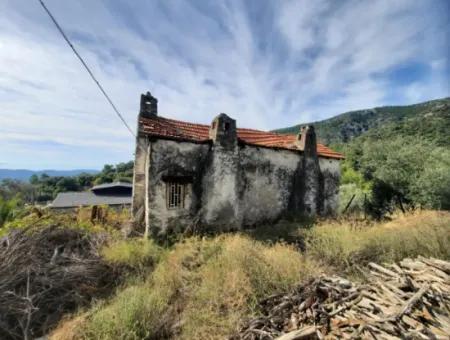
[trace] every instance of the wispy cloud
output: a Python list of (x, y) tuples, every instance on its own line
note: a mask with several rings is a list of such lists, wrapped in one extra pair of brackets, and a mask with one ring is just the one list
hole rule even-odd
[[(449, 71), (449, 5), (448, 1), (288, 1), (222, 1), (210, 2), (188, 1), (67, 1), (48, 0), (47, 5), (54, 13), (118, 106), (131, 126), (135, 125), (140, 93), (149, 90), (158, 97), (161, 114), (170, 117), (207, 123), (219, 112), (226, 112), (237, 119), (239, 126), (269, 129), (307, 121), (323, 119), (343, 111), (386, 104), (410, 103), (449, 95), (448, 75)], [(106, 162), (111, 163), (131, 159), (134, 141), (112, 111), (36, 2), (6, 0), (0, 6), (0, 160), (10, 167), (49, 168), (99, 167)], [(406, 65), (412, 65), (408, 76), (398, 70)]]

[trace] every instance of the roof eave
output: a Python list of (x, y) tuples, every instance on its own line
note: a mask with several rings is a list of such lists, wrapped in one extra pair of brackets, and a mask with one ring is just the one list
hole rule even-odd
[[(155, 141), (159, 139), (164, 140), (169, 140), (179, 142), (187, 142), (197, 144), (211, 144), (213, 143), (211, 139), (199, 140), (192, 139), (183, 137), (167, 136), (150, 133), (147, 132), (145, 133), (148, 137), (150, 142)], [(303, 153), (303, 150), (290, 148), (279, 146), (271, 146), (263, 145), (255, 143), (247, 142), (238, 137), (238, 145), (246, 145), (268, 149), (281, 150), (289, 151), (299, 153)], [(346, 158), (342, 155), (326, 155), (318, 153), (318, 156), (322, 158), (338, 159), (342, 160)]]
[(180, 142), (188, 142), (198, 144), (212, 144), (212, 140), (208, 139), (202, 140), (197, 140), (184, 137), (167, 136), (149, 133), (147, 131), (146, 135), (148, 136), (150, 142), (158, 140), (158, 139), (175, 141)]

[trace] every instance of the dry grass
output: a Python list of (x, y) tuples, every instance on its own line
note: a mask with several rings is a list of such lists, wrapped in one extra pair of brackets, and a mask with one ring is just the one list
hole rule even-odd
[(78, 208), (72, 213), (65, 213), (62, 215), (70, 215), (75, 216), (78, 225), (83, 225), (89, 227), (104, 227), (106, 226), (110, 229), (119, 229), (125, 224), (129, 222), (131, 215), (130, 211), (127, 209), (117, 210), (106, 205), (103, 205), (94, 207), (93, 206), (87, 207), (82, 207)]
[(362, 266), (371, 261), (380, 263), (398, 261), (406, 257), (415, 257), (419, 255), (446, 259), (450, 259), (450, 212), (419, 211), (410, 214), (397, 216), (394, 220), (369, 226), (365, 225), (349, 225), (345, 222), (326, 222), (306, 232), (307, 252), (313, 257), (322, 259), (334, 267), (341, 269), (351, 268), (357, 265)]
[(151, 239), (133, 239), (129, 240), (118, 240), (109, 244), (100, 251), (104, 259), (115, 267), (124, 267), (125, 270), (134, 275), (138, 273), (144, 275), (153, 269), (162, 257), (164, 252), (163, 248), (159, 246)]
[[(239, 234), (225, 235), (209, 238), (189, 238), (174, 245), (170, 250), (160, 251), (154, 248), (154, 244), (141, 241), (133, 241), (118, 244), (103, 252), (109, 260), (127, 263), (144, 263), (147, 256), (160, 259), (154, 271), (145, 278), (128, 285), (108, 301), (104, 301), (91, 308), (77, 327), (76, 336), (69, 332), (66, 338), (101, 339), (155, 339), (168, 338), (191, 339), (222, 339), (232, 334), (247, 317), (258, 314), (257, 300), (277, 292), (289, 290), (293, 285), (330, 269), (340, 271), (351, 271), (356, 265), (363, 266), (369, 261), (380, 262), (390, 262), (419, 255), (450, 259), (450, 213), (424, 211), (398, 217), (391, 222), (369, 225), (343, 221), (338, 222), (324, 221), (307, 231), (299, 226), (296, 232), (289, 228), (289, 233), (296, 238), (306, 237), (306, 252), (302, 254), (293, 246), (283, 243), (267, 244)], [(59, 328), (64, 329), (65, 323)]]
[(83, 325), (86, 321), (86, 314), (80, 314), (80, 315), (65, 319), (60, 323), (59, 327), (52, 332), (49, 337), (53, 340), (76, 340), (79, 335), (79, 330)]
[(174, 317), (174, 309), (175, 303), (181, 293), (192, 280), (194, 270), (204, 262), (213, 250), (215, 241), (203, 242), (198, 239), (192, 239), (185, 242), (177, 244), (172, 251), (166, 254), (154, 271), (147, 279), (129, 286), (119, 292), (109, 301), (98, 304), (91, 311), (86, 323), (79, 329), (78, 338), (93, 339), (127, 339), (162, 338), (170, 332)]
[(297, 283), (318, 274), (317, 264), (307, 260), (291, 246), (280, 244), (268, 246), (241, 236), (230, 236), (222, 238), (222, 250), (200, 268), (196, 276), (198, 281), (188, 300), (182, 315), (183, 324), (182, 333), (182, 338), (191, 339), (224, 338), (236, 329), (242, 319), (250, 314), (257, 314), (256, 305), (258, 300), (274, 293), (287, 290)]
[(40, 209), (34, 207), (23, 209), (20, 216), (10, 222), (6, 223), (4, 227), (0, 229), (0, 238), (15, 230), (22, 229), (32, 225), (36, 228), (46, 228), (51, 225), (55, 224), (68, 226), (73, 229), (80, 229), (95, 233), (97, 232), (108, 233), (110, 237), (116, 239), (121, 238), (122, 234), (120, 230), (122, 226), (129, 222), (130, 214), (128, 210), (117, 211), (107, 207), (100, 207), (101, 212), (101, 218), (92, 219), (92, 207), (85, 207), (76, 209), (72, 211), (56, 211), (48, 209)]
[[(109, 301), (96, 305), (78, 331), (77, 337), (88, 339), (131, 339), (177, 337), (187, 339), (223, 338), (235, 331), (242, 320), (247, 316), (257, 313), (255, 307), (258, 300), (265, 296), (288, 289), (297, 283), (318, 273), (318, 265), (305, 257), (290, 246), (282, 244), (268, 246), (241, 235), (229, 235), (207, 239), (191, 238), (178, 244), (162, 259), (148, 279), (131, 285), (120, 291)], [(58, 331), (60, 335), (63, 324)]]

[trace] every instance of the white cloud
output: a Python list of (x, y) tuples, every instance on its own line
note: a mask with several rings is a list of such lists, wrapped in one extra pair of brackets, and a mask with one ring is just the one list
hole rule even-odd
[[(271, 3), (269, 20), (253, 16), (247, 2), (215, 2), (207, 4), (196, 2), (112, 2), (88, 1), (64, 2), (47, 0), (47, 3), (121, 111), (134, 129), (140, 94), (148, 89), (158, 97), (161, 114), (173, 118), (208, 123), (218, 112), (225, 112), (236, 118), (239, 126), (269, 129), (323, 118), (348, 110), (385, 104), (395, 84), (383, 74), (410, 60), (430, 64), (434, 70), (428, 82), (413, 84), (405, 92), (405, 100), (426, 99), (446, 92), (442, 71), (446, 53), (430, 39), (437, 12), (423, 10), (426, 4), (407, 1), (336, 2), (332, 1), (290, 1)], [(23, 0), (11, 1), (0, 4), (0, 161), (14, 167), (28, 159), (32, 167), (62, 168), (89, 167), (131, 159), (134, 141), (113, 112), (37, 3)], [(27, 141), (31, 144), (47, 140), (56, 144), (52, 149), (29, 147), (21, 141)], [(435, 52), (430, 60), (428, 44), (432, 44)], [(65, 154), (69, 148), (74, 154)], [(95, 155), (89, 154), (90, 147)]]

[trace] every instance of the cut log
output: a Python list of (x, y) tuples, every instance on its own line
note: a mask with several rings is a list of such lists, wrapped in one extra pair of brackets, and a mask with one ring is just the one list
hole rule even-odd
[(294, 340), (309, 339), (313, 339), (318, 338), (316, 333), (317, 329), (315, 326), (307, 326), (303, 328), (298, 330), (287, 333), (275, 339), (278, 340)]

